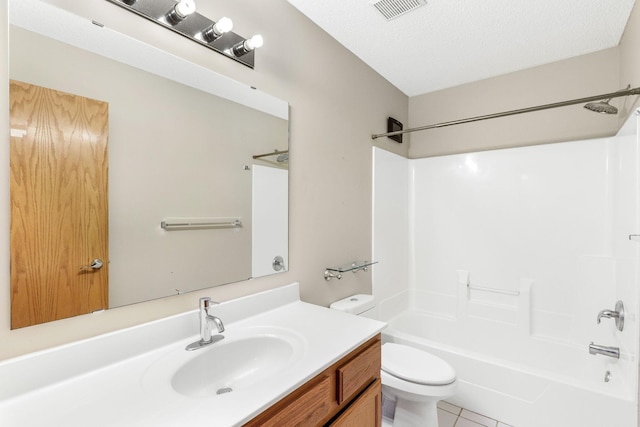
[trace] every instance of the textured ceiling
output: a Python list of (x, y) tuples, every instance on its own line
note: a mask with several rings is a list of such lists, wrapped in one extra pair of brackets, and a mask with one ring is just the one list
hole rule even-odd
[(488, 78), (613, 47), (619, 43), (635, 0), (427, 0), (427, 4), (388, 22), (368, 0), (287, 0), (295, 7), (408, 96), (413, 96)]

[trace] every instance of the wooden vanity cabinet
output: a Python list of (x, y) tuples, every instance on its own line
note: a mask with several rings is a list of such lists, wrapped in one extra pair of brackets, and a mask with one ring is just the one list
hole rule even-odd
[(381, 339), (379, 334), (363, 344), (256, 417), (247, 423), (244, 427), (288, 427), (299, 426), (364, 427), (381, 427), (381, 383), (380, 379), (381, 357)]

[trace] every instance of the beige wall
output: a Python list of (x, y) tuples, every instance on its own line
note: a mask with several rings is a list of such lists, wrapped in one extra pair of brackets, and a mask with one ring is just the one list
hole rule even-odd
[[(225, 300), (297, 281), (301, 282), (303, 300), (324, 305), (353, 293), (370, 291), (371, 275), (367, 273), (352, 274), (339, 281), (324, 282), (323, 275), (325, 267), (371, 257), (371, 134), (385, 131), (387, 116), (391, 115), (406, 123), (408, 116), (408, 100), (405, 96), (304, 17), (284, 0), (261, 2), (246, 0), (222, 0), (198, 3), (200, 13), (214, 18), (222, 13), (234, 18), (235, 32), (247, 36), (260, 32), (265, 37), (265, 44), (257, 54), (255, 71), (250, 69), (187, 40), (103, 0), (51, 0), (56, 4), (209, 68), (285, 100), (291, 104), (290, 167), (290, 271), (283, 274), (144, 303), (14, 331), (10, 331), (8, 251), (8, 144), (0, 144), (0, 226), (0, 264), (0, 360), (17, 355), (197, 308), (197, 300), (201, 295)], [(0, 53), (6, 58), (7, 31), (6, 12), (7, 0), (0, 0)], [(375, 144), (406, 155), (407, 143), (401, 145), (381, 138)], [(8, 139), (7, 108), (6, 102), (0, 106), (0, 134)], [(8, 99), (6, 84), (0, 86), (0, 99)], [(7, 80), (6, 64), (0, 70), (0, 79)]]
[[(637, 53), (640, 49), (640, 6), (636, 5), (619, 46), (606, 50), (517, 72), (411, 98), (409, 105), (409, 128), (529, 107), (612, 92), (625, 88), (629, 83), (633, 87), (640, 87), (640, 58)], [(631, 112), (639, 97), (626, 97), (612, 100), (612, 104), (619, 108), (621, 114), (614, 116), (597, 114), (584, 109), (579, 105), (413, 133), (411, 137), (410, 158), (419, 158), (456, 153), (602, 137), (615, 134)]]
[[(414, 127), (518, 109), (616, 91), (621, 87), (619, 71), (619, 48), (612, 48), (607, 50), (455, 87), (411, 98), (409, 126)], [(457, 153), (600, 137), (613, 134), (618, 128), (618, 116), (596, 114), (585, 109), (580, 105), (566, 107), (412, 133), (410, 158), (418, 158)], [(620, 106), (619, 101), (614, 101), (613, 105)]]
[[(619, 46), (620, 52), (620, 80), (623, 85), (630, 84), (632, 88), (640, 86), (640, 53), (640, 5), (637, 1), (626, 27)], [(640, 106), (640, 99), (636, 99), (634, 104), (628, 108), (627, 113)], [(620, 127), (626, 120), (626, 115), (620, 115), (619, 122)]]

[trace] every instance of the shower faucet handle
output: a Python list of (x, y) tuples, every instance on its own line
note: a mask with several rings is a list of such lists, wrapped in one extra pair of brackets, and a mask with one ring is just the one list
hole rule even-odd
[(614, 318), (617, 327), (619, 331), (623, 331), (624, 325), (624, 318), (625, 314), (623, 302), (620, 300), (616, 302), (615, 310), (610, 310), (606, 309), (599, 312), (597, 318), (597, 323), (600, 324), (602, 317), (609, 318)]

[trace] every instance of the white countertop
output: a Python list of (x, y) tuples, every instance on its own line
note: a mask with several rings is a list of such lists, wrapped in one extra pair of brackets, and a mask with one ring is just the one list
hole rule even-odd
[(383, 329), (384, 323), (301, 302), (298, 296), (298, 284), (292, 285), (226, 302), (214, 307), (213, 312), (224, 321), (226, 329), (224, 335), (230, 339), (253, 328), (280, 328), (300, 338), (298, 356), (283, 372), (268, 380), (260, 382), (249, 388), (209, 397), (190, 397), (177, 393), (170, 385), (171, 372), (163, 372), (164, 360), (175, 356), (191, 358), (200, 351), (186, 352), (183, 347), (199, 338), (197, 310), (169, 318), (25, 356), (0, 363), (0, 425), (4, 427), (57, 426), (73, 427), (102, 426), (184, 426), (201, 422), (218, 427), (242, 425)]

